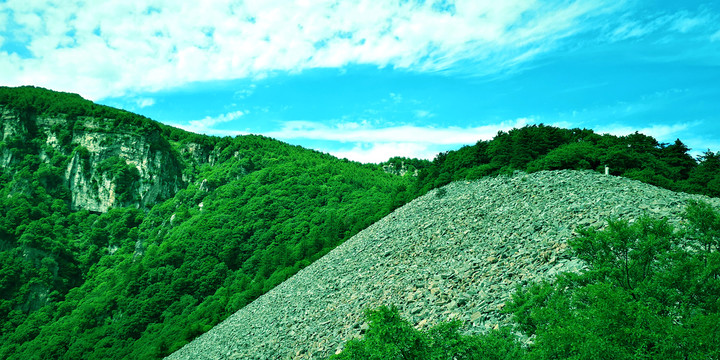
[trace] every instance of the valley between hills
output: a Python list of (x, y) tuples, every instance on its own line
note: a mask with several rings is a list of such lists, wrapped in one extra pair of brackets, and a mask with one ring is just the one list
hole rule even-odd
[[(364, 311), (392, 305), (412, 329), (424, 331), (414, 343), (433, 348), (465, 343), (464, 358), (475, 358), (487, 334), (513, 334), (501, 341), (531, 358), (583, 357), (601, 348), (612, 358), (670, 357), (717, 358), (719, 350), (713, 341), (719, 333), (720, 249), (720, 154), (709, 151), (694, 159), (680, 139), (669, 145), (639, 133), (619, 137), (586, 130), (535, 125), (498, 133), (495, 138), (439, 154), (432, 161), (394, 157), (383, 164), (361, 164), (261, 136), (215, 137), (190, 133), (132, 113), (93, 103), (77, 95), (30, 87), (0, 89), (0, 359), (317, 359), (353, 353), (384, 324), (364, 318)], [(584, 311), (554, 318), (563, 308)], [(441, 330), (451, 320), (458, 332)]]

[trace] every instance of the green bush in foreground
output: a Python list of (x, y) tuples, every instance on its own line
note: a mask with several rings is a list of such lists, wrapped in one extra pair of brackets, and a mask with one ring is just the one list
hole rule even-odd
[(464, 335), (459, 332), (459, 321), (440, 324), (425, 332), (414, 329), (407, 321), (401, 318), (396, 308), (383, 307), (366, 313), (371, 326), (363, 339), (349, 342), (343, 352), (331, 359), (613, 359), (720, 359), (720, 222), (720, 214), (706, 203), (691, 201), (684, 212), (685, 224), (678, 230), (666, 221), (644, 217), (633, 223), (609, 220), (605, 230), (585, 229), (570, 244), (576, 256), (589, 265), (582, 274), (561, 274), (553, 281), (518, 289), (504, 311), (512, 314), (516, 329), (531, 339), (530, 345), (523, 348), (509, 329), (502, 329), (479, 335)]
[(464, 335), (459, 332), (460, 322), (456, 321), (442, 323), (425, 331), (417, 330), (401, 317), (397, 308), (393, 306), (383, 306), (377, 309), (366, 311), (366, 317), (370, 326), (364, 338), (360, 340), (351, 340), (346, 346), (343, 352), (330, 358), (334, 360), (364, 359), (371, 360), (410, 359), (459, 359), (514, 359), (521, 355), (523, 351), (519, 344), (508, 330), (498, 331), (482, 336)]

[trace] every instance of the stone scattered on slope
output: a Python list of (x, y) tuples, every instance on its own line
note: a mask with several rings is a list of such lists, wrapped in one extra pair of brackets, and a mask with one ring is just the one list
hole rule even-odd
[(645, 214), (678, 222), (688, 199), (703, 199), (720, 208), (718, 199), (673, 192), (623, 178), (601, 175), (593, 172), (557, 171), (482, 179), (478, 181), (454, 183), (416, 199), (360, 233), (280, 285), (233, 315), (210, 331), (171, 355), (168, 359), (319, 359), (340, 351), (349, 339), (360, 337), (368, 325), (363, 322), (364, 309), (393, 304), (418, 328), (426, 328), (446, 320), (461, 319), (467, 332), (480, 332), (508, 323), (509, 317), (499, 312), (517, 285), (549, 279), (559, 272), (581, 270), (584, 264), (570, 256), (567, 243), (579, 226), (603, 227), (607, 218), (635, 219)]

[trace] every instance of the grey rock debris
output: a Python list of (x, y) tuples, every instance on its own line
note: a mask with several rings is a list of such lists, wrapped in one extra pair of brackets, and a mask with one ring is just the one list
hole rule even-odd
[(608, 218), (635, 220), (644, 214), (666, 218), (677, 225), (688, 199), (702, 199), (720, 208), (720, 199), (674, 192), (624, 178), (608, 176), (588, 171), (547, 171), (530, 174), (518, 173), (513, 175), (452, 183), (444, 188), (444, 196), (434, 190), (400, 208), (339, 246), (331, 252), (168, 357), (168, 359), (321, 359), (340, 351), (348, 340), (360, 337), (367, 327), (363, 320), (364, 309), (393, 304), (418, 328), (427, 328), (443, 321), (459, 319), (464, 323), (463, 332), (477, 333), (510, 323), (508, 316), (499, 312), (518, 286), (551, 279), (560, 272), (582, 270), (585, 264), (571, 256), (567, 243), (579, 227), (603, 228)]

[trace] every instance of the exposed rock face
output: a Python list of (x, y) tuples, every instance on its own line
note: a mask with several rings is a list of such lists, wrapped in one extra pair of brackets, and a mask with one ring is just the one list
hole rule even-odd
[[(399, 167), (397, 167), (393, 164), (389, 164), (385, 165), (382, 167), (384, 172), (400, 176), (404, 176), (405, 175), (411, 171), (409, 167), (406, 166), (404, 162), (403, 161)], [(417, 169), (413, 169), (411, 175), (414, 176), (418, 176), (418, 171)]]
[[(113, 207), (124, 206), (141, 206), (150, 205), (170, 197), (186, 185), (182, 178), (182, 169), (180, 159), (167, 147), (159, 146), (162, 135), (156, 130), (139, 130), (134, 126), (114, 125), (112, 120), (81, 117), (75, 120), (69, 120), (64, 117), (48, 117), (23, 114), (0, 106), (0, 128), (3, 142), (18, 139), (29, 142), (34, 139), (44, 139), (44, 145), (38, 154), (41, 160), (48, 163), (53, 160), (50, 151), (66, 156), (64, 180), (71, 194), (71, 206), (72, 210), (85, 209), (102, 213)], [(98, 165), (114, 157), (118, 157), (137, 170), (138, 177), (130, 184), (126, 184), (128, 194), (118, 196), (118, 178), (111, 173), (98, 171)], [(4, 147), (0, 153), (0, 163), (5, 167), (11, 166), (13, 160), (13, 153)]]
[[(180, 163), (170, 152), (154, 149), (151, 143), (152, 138), (128, 132), (119, 131), (114, 133), (74, 132), (72, 142), (88, 149), (90, 154), (89, 163), (90, 174), (82, 165), (82, 161), (80, 153), (75, 153), (68, 165), (65, 175), (66, 180), (73, 197), (71, 207), (75, 209), (86, 209), (104, 212), (113, 207), (130, 205), (127, 203), (137, 203), (141, 206), (150, 205), (158, 201), (171, 197), (184, 186), (182, 179)], [(134, 191), (133, 201), (120, 201), (116, 195), (116, 185), (107, 174), (97, 173), (95, 164), (114, 156), (118, 156), (137, 169), (139, 174), (139, 180)]]
[(561, 271), (580, 271), (585, 265), (570, 255), (567, 242), (579, 226), (603, 227), (608, 217), (632, 220), (644, 214), (667, 218), (677, 223), (688, 199), (703, 199), (718, 207), (720, 200), (673, 192), (623, 178), (606, 176), (591, 172), (560, 171), (484, 179), (479, 181), (454, 183), (416, 199), (360, 233), (172, 355), (168, 359), (319, 359), (339, 351), (349, 339), (359, 337), (366, 326), (362, 321), (363, 309), (394, 303), (417, 328), (425, 328), (450, 319), (462, 319), (466, 332), (480, 332), (509, 322), (508, 317), (499, 312), (517, 285), (549, 279)]
[[(2, 135), (1, 140), (4, 142), (15, 134), (20, 132), (21, 125), (19, 121), (12, 121), (16, 116), (10, 111), (0, 106), (0, 128)], [(12, 152), (7, 147), (3, 147), (0, 151), (0, 165), (4, 168), (8, 167), (12, 160)]]

